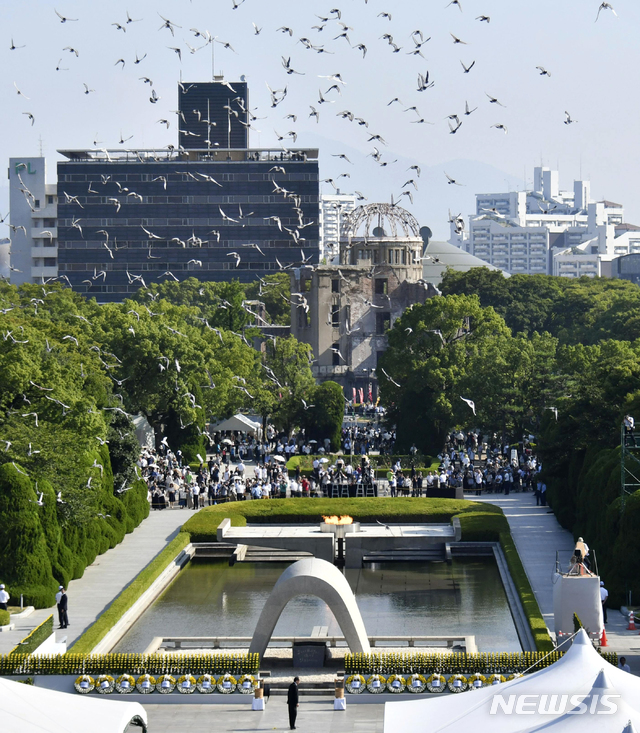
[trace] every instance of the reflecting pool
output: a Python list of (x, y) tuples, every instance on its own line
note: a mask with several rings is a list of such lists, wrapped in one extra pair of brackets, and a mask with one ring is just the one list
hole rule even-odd
[[(498, 570), (493, 558), (455, 558), (452, 563), (438, 562), (391, 562), (368, 564), (363, 569), (347, 569), (345, 574), (354, 593), (369, 635), (475, 635), (479, 651), (522, 651)], [(192, 561), (135, 624), (114, 650), (121, 652), (139, 652), (145, 650), (155, 636), (251, 636), (263, 607), (274, 585), (288, 564), (284, 563), (239, 563), (230, 568), (226, 560)], [(340, 630), (330, 610), (322, 600), (312, 596), (300, 596), (292, 600), (285, 608), (274, 631), (274, 636), (309, 636), (314, 626), (328, 626), (328, 635), (341, 635)]]

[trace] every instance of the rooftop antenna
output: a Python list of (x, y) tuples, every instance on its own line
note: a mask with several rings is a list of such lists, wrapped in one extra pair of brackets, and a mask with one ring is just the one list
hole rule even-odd
[(212, 49), (211, 58), (212, 67), (211, 65), (212, 81), (216, 80), (215, 79), (215, 67), (214, 69), (215, 64), (214, 63), (215, 59), (214, 46), (215, 41), (213, 38), (211, 41), (211, 51)]
[(43, 158), (43, 143), (41, 135), (39, 137), (39, 157)]

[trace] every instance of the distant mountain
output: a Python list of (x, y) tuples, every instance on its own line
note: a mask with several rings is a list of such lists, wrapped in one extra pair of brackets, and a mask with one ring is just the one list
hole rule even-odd
[[(342, 193), (361, 192), (369, 201), (361, 203), (390, 202), (391, 196), (414, 215), (421, 226), (429, 226), (436, 240), (447, 240), (449, 236), (449, 211), (453, 214), (462, 214), (465, 219), (475, 212), (475, 194), (484, 192), (491, 193), (524, 189), (524, 180), (511, 175), (494, 166), (473, 160), (461, 159), (448, 161), (440, 165), (429, 165), (425, 160), (426, 156), (417, 152), (416, 158), (411, 160), (397, 155), (380, 144), (376, 146), (382, 155), (381, 162), (386, 161), (390, 164), (383, 168), (371, 156), (356, 149), (318, 135), (305, 134), (304, 147), (320, 148), (320, 180), (331, 178)], [(327, 194), (336, 191), (330, 183), (321, 183), (321, 192)], [(445, 172), (454, 179), (462, 185), (448, 184)], [(417, 162), (421, 169), (419, 178), (417, 172), (408, 168)], [(411, 191), (414, 203), (407, 196), (401, 196), (403, 191)], [(340, 154), (346, 155), (351, 163), (334, 156)], [(415, 180), (418, 190), (411, 184), (402, 188), (411, 179)], [(348, 178), (338, 178), (343, 173), (350, 174)]]

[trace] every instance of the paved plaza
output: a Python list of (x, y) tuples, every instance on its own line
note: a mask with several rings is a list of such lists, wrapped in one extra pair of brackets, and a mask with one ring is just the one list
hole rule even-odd
[[(213, 730), (249, 733), (256, 731), (282, 731), (289, 730), (288, 712), (285, 695), (271, 698), (263, 712), (252, 711), (249, 705), (144, 705), (148, 715), (150, 733), (178, 733), (185, 731), (192, 733), (209, 733)], [(384, 704), (348, 704), (346, 711), (333, 711), (333, 699), (328, 697), (317, 700), (301, 697), (296, 728), (305, 733), (381, 733), (383, 729)]]

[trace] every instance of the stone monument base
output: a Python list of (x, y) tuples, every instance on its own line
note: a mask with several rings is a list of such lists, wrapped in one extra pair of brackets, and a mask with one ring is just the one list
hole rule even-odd
[(326, 642), (305, 642), (294, 642), (293, 647), (293, 668), (318, 668), (324, 666), (326, 651)]

